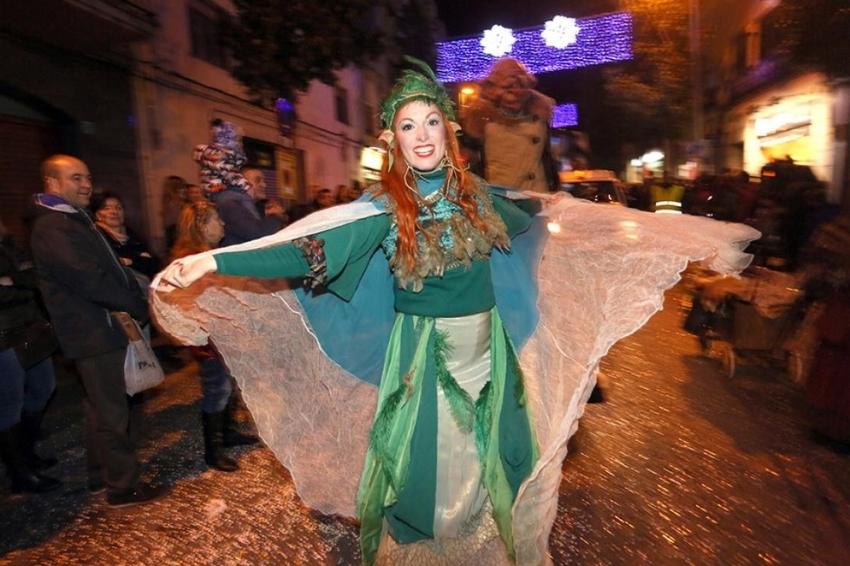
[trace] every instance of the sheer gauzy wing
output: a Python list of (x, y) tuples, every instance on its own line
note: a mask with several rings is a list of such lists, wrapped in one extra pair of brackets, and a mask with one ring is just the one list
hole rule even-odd
[(760, 234), (747, 226), (691, 216), (657, 215), (613, 205), (601, 205), (566, 197), (549, 209), (547, 221), (550, 232), (538, 273), (540, 287), (538, 305), (540, 321), (532, 335), (519, 351), (542, 455), (531, 477), (525, 482), (514, 505), (514, 526), (518, 565), (547, 564), (548, 536), (556, 514), (562, 462), (566, 455), (568, 439), (575, 431), (594, 383), (597, 363), (619, 339), (634, 333), (662, 306), (664, 291), (676, 283), (689, 261), (702, 261), (707, 267), (723, 273), (735, 273), (745, 268), (752, 258), (741, 251)]
[[(617, 340), (638, 330), (662, 305), (664, 291), (676, 283), (689, 261), (701, 260), (709, 267), (725, 274), (742, 270), (751, 259), (741, 250), (759, 234), (749, 227), (696, 217), (657, 215), (620, 207), (593, 204), (566, 196), (534, 219), (532, 229), (516, 239), (511, 254), (493, 254), (493, 268), (499, 312), (509, 311), (519, 288), (512, 280), (528, 278), (528, 270), (536, 271), (539, 294), (536, 298), (538, 322), (511, 333), (520, 354), (540, 448), (541, 460), (521, 489), (514, 506), (514, 532), (518, 565), (547, 564), (548, 536), (555, 517), (562, 462), (593, 384), (595, 366)], [(188, 289), (155, 294), (152, 303), (156, 320), (165, 331), (185, 342), (199, 344), (212, 337), (239, 384), (262, 437), (290, 472), (304, 503), (324, 513), (353, 516), (356, 490), (376, 400), (376, 387), (369, 382), (370, 364), (363, 364), (356, 377), (326, 356), (301, 303), (286, 281), (208, 276)], [(392, 296), (386, 288), (388, 278), (370, 266), (352, 302), (362, 302), (376, 319), (368, 324), (349, 318), (345, 311), (333, 311), (341, 326), (354, 334), (359, 329), (371, 335), (369, 341), (386, 340), (383, 320), (391, 315)], [(247, 249), (289, 240), (381, 212), (367, 203), (337, 207), (266, 238), (226, 250)], [(390, 309), (374, 307), (359, 296), (363, 294), (384, 294)], [(546, 242), (542, 249), (532, 250), (535, 242)], [(370, 356), (378, 356), (384, 350), (372, 348)], [(511, 315), (503, 315), (511, 332)], [(540, 238), (540, 231), (548, 231), (548, 238)]]
[[(330, 360), (321, 347), (298, 296), (299, 292), (286, 280), (208, 275), (187, 289), (154, 292), (151, 304), (156, 323), (182, 343), (198, 345), (213, 341), (242, 391), (242, 397), (251, 411), (262, 439), (290, 472), (303, 502), (324, 513), (354, 516), (356, 491), (377, 399), (377, 383), (389, 328), (378, 339), (378, 363), (360, 364), (378, 375), (357, 377)], [(247, 243), (208, 252), (215, 253), (253, 249), (285, 242), (383, 212), (371, 203), (355, 203), (319, 211), (273, 235)], [(392, 327), (392, 294), (388, 278), (374, 280), (375, 270), (369, 267), (361, 285), (363, 291), (373, 290), (384, 296), (383, 307), (362, 309), (376, 318), (361, 325), (363, 332), (379, 334), (384, 326)], [(338, 325), (353, 329), (355, 325), (335, 303), (343, 303), (327, 292), (314, 302), (330, 302), (330, 310)], [(330, 348), (356, 350), (358, 342), (351, 340), (353, 332)], [(357, 303), (369, 294), (358, 290), (351, 302)], [(161, 286), (159, 275), (151, 285), (155, 290)]]

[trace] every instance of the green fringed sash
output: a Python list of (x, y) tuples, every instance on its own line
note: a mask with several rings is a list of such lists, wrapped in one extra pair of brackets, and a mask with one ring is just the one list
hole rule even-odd
[(411, 317), (399, 314), (396, 318), (390, 339), (378, 395), (378, 404), (357, 495), (356, 514), (361, 523), (360, 540), (363, 564), (372, 565), (380, 543), (384, 508), (396, 503), (399, 492), (403, 489), (410, 461), (410, 446), (418, 416), (426, 357), (427, 340), (419, 340), (411, 361), (402, 372), (402, 339), (404, 334), (412, 332), (414, 320), (418, 318), (416, 331), (430, 334), (435, 324), (434, 318)]
[(539, 452), (532, 426), (517, 355), (495, 307), (491, 314), (491, 381), (483, 390), (476, 404), (475, 434), (480, 456), (483, 481), (490, 497), (494, 519), (511, 561), (515, 561), (515, 552), (512, 528), (512, 506), (520, 486), (533, 469), (539, 457)]

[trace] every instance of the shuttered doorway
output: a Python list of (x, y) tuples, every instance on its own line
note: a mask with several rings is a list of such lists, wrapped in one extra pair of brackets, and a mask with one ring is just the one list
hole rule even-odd
[(17, 244), (28, 251), (29, 247), (28, 234), (22, 219), (24, 209), (29, 202), (32, 194), (41, 192), (42, 188), (39, 170), (42, 161), (47, 157), (61, 150), (59, 129), (51, 122), (0, 114), (0, 140), (3, 140), (3, 147), (0, 153), (0, 216)]

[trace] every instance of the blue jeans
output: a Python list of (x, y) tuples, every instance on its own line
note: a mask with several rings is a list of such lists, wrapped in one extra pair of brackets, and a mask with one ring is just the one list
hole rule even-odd
[(55, 374), (53, 369), (52, 358), (48, 357), (29, 369), (23, 370), (12, 347), (4, 351), (0, 352), (0, 430), (11, 427), (20, 422), (21, 412), (38, 412), (44, 410), (56, 386)]
[(202, 394), (202, 411), (205, 413), (216, 413), (222, 411), (226, 407), (232, 392), (232, 386), (231, 377), (227, 369), (221, 361), (216, 358), (200, 358), (198, 360), (200, 367)]

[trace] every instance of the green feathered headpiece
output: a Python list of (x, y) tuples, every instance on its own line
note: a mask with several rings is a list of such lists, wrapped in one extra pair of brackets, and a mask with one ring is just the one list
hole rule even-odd
[(381, 117), (384, 128), (391, 129), (394, 117), (399, 107), (413, 100), (419, 100), (437, 105), (450, 121), (455, 121), (455, 113), (454, 104), (443, 87), (437, 80), (436, 76), (432, 69), (424, 62), (409, 56), (405, 56), (406, 60), (422, 69), (424, 74), (414, 70), (405, 70), (402, 76), (396, 83), (390, 94), (381, 104)]

